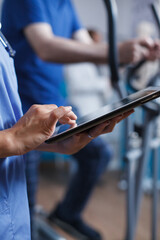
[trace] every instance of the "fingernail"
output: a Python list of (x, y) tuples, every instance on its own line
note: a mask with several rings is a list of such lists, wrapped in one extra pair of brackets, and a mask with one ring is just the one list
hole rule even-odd
[(72, 109), (72, 106), (65, 106), (67, 107), (65, 108)]

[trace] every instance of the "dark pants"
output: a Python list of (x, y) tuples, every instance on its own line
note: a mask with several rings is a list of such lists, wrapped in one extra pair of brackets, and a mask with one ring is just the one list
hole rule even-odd
[(78, 164), (78, 168), (77, 171), (72, 178), (69, 185), (65, 196), (61, 203), (58, 206), (58, 212), (63, 218), (70, 221), (79, 218), (83, 210), (86, 205), (91, 194), (99, 178), (106, 169), (107, 165), (110, 160), (112, 156), (112, 150), (110, 146), (102, 141), (99, 137), (91, 142), (83, 149), (77, 153), (73, 155)]
[[(108, 144), (101, 140), (101, 138), (97, 138), (90, 142), (87, 146), (77, 153), (73, 155), (73, 156), (77, 162), (78, 166), (77, 170), (73, 177), (72, 177), (65, 196), (59, 205), (57, 211), (58, 209), (59, 214), (63, 216), (67, 220), (73, 220), (80, 217), (80, 215), (85, 207), (90, 196), (100, 176), (106, 168), (108, 163), (112, 156), (112, 150)], [(31, 216), (33, 215), (33, 211), (35, 203), (35, 196), (37, 185), (37, 179), (38, 177), (37, 170), (39, 162), (39, 154), (36, 152), (31, 152), (28, 154), (26, 154), (26, 168), (27, 186), (29, 202), (30, 212)]]

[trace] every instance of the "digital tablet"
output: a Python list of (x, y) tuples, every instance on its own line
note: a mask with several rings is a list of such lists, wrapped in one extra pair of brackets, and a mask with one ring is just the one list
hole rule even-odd
[(148, 88), (136, 92), (119, 101), (112, 104), (107, 105), (100, 108), (96, 111), (92, 113), (79, 118), (76, 120), (77, 126), (71, 129), (69, 125), (61, 125), (57, 127), (56, 128), (54, 134), (47, 140), (46, 141), (47, 144), (60, 141), (72, 136), (73, 135), (80, 132), (88, 130), (93, 127), (105, 121), (113, 118), (114, 117), (124, 113), (136, 107), (154, 99), (160, 97), (160, 87), (148, 87)]

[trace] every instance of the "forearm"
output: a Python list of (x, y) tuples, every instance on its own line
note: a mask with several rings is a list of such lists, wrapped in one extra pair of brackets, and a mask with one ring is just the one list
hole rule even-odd
[(68, 63), (87, 62), (102, 63), (106, 63), (108, 58), (108, 48), (107, 44), (92, 44), (77, 41), (72, 39), (68, 39), (56, 36), (54, 34), (52, 30), (50, 25), (45, 23), (38, 23), (36, 24), (32, 24), (28, 26), (24, 29), (24, 34), (35, 52), (42, 60), (50, 62), (63, 63)]
[(106, 44), (89, 44), (81, 43), (77, 41), (69, 39), (65, 39), (58, 37), (53, 37), (53, 39), (49, 40), (47, 44), (43, 44), (41, 48), (43, 50), (39, 51), (39, 55), (43, 60), (51, 62), (62, 63), (70, 63), (87, 62), (91, 62), (99, 64), (102, 63), (106, 63), (108, 60), (108, 48)]

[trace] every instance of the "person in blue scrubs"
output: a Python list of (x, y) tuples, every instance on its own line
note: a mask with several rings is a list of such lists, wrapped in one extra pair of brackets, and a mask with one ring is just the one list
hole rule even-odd
[[(3, 31), (16, 50), (15, 62), (16, 72), (18, 77), (19, 91), (22, 101), (24, 113), (33, 103), (46, 104), (54, 103), (59, 106), (68, 104), (66, 100), (61, 93), (61, 88), (63, 85), (63, 63), (68, 63), (90, 61), (96, 63), (106, 63), (108, 47), (107, 44), (93, 44), (86, 31), (81, 24), (78, 18), (74, 8), (70, 0), (5, 0), (3, 5), (2, 22)], [(50, 214), (49, 219), (53, 221), (57, 219), (73, 227), (81, 234), (89, 239), (96, 240), (101, 239), (101, 235), (96, 231), (90, 227), (82, 220), (81, 215), (93, 189), (103, 171), (106, 167), (110, 157), (108, 148), (106, 144), (100, 140), (96, 139), (74, 156), (78, 163), (78, 171), (72, 180), (67, 192), (64, 198), (55, 210)], [(138, 53), (134, 55), (132, 50), (129, 56), (121, 53), (124, 49), (124, 44), (119, 44), (120, 59), (121, 63), (129, 63), (137, 61), (144, 57), (149, 59), (150, 55), (149, 47), (153, 47), (154, 44), (147, 41), (137, 40), (128, 43), (126, 52), (130, 52), (129, 50), (136, 44), (139, 46)], [(35, 159), (29, 158), (36, 165)], [(34, 202), (32, 199), (33, 193), (30, 200)]]
[[(1, 131), (12, 127), (22, 115), (21, 105), (17, 90), (17, 82), (14, 69), (13, 60), (5, 49), (1, 42), (0, 45), (0, 106), (0, 167), (0, 239), (7, 240), (16, 239), (20, 239), (23, 235), (25, 239), (30, 239), (30, 230), (29, 219), (28, 202), (26, 189), (25, 184), (25, 180), (24, 161), (21, 156), (13, 156), (11, 157), (3, 156), (2, 152), (2, 148), (5, 143), (7, 144), (7, 141), (5, 141), (5, 136), (2, 140), (3, 142), (1, 145), (1, 139), (3, 136)], [(5, 151), (7, 147), (11, 147), (9, 145), (5, 147)]]
[(34, 149), (69, 154), (73, 154), (82, 148), (92, 140), (88, 135), (89, 134), (94, 138), (104, 133), (111, 132), (116, 124), (118, 122), (128, 116), (133, 111), (113, 119), (110, 123), (106, 122), (92, 129), (88, 132), (84, 132), (57, 144), (49, 144), (44, 143), (53, 133), (57, 122), (66, 123), (72, 126), (75, 124), (76, 116), (72, 111), (71, 106), (63, 107), (58, 107), (54, 104), (46, 105), (33, 105), (24, 116), (23, 116), (20, 98), (18, 93), (17, 82), (13, 61), (14, 52), (2, 33), (0, 31), (0, 112), (0, 239), (7, 240), (30, 240), (30, 222), (29, 211), (26, 187), (25, 164), (23, 154)]

